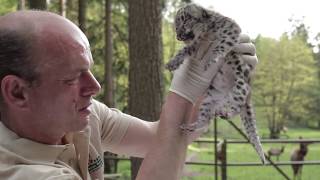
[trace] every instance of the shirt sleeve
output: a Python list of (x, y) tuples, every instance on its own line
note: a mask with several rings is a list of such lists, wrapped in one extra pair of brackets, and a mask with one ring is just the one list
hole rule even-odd
[(101, 144), (103, 151), (110, 151), (114, 147), (119, 144), (125, 135), (130, 124), (135, 117), (129, 115), (121, 112), (120, 110), (114, 108), (110, 108), (106, 106), (106, 105), (95, 100), (94, 99), (92, 106), (92, 112), (93, 118), (97, 118), (99, 122), (100, 126)]

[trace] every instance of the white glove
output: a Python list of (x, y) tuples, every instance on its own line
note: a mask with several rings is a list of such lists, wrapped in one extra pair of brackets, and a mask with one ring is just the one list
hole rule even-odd
[[(204, 61), (210, 57), (210, 52), (206, 52), (205, 48), (201, 48), (195, 56), (185, 60), (181, 66), (175, 71), (171, 85), (169, 91), (173, 92), (183, 97), (193, 103), (195, 103), (198, 98), (203, 95), (205, 91), (208, 87), (210, 83), (218, 71), (223, 65), (225, 61), (221, 60), (214, 64), (211, 64), (205, 72), (204, 68), (206, 61)], [(246, 35), (241, 34), (240, 39), (240, 43), (235, 46), (234, 51), (242, 53), (242, 57), (245, 63), (251, 64), (253, 69), (257, 65), (258, 60), (255, 54), (255, 46), (250, 42), (250, 38)], [(202, 41), (200, 47), (208, 47), (210, 43), (209, 41)], [(200, 61), (199, 59), (206, 59)]]

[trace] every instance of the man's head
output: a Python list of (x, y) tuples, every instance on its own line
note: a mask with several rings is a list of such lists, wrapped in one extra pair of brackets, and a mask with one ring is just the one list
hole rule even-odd
[[(25, 79), (30, 82), (33, 82), (36, 78), (35, 63), (32, 62), (31, 54), (33, 41), (34, 37), (32, 37), (34, 33), (31, 32), (30, 26), (28, 27), (24, 26), (29, 24), (20, 24), (21, 27), (16, 29), (8, 24), (5, 17), (0, 17), (0, 22), (4, 26), (0, 26), (0, 80), (2, 80), (5, 76), (10, 75), (17, 75), (17, 76)], [(3, 105), (2, 92), (0, 97), (1, 105)], [(27, 27), (24, 30), (23, 26)]]
[(100, 86), (91, 73), (90, 68), (93, 63), (88, 40), (78, 27), (68, 20), (58, 15), (52, 13), (39, 11), (20, 11), (0, 17), (0, 69), (1, 91), (1, 119), (7, 126), (21, 136), (49, 144), (54, 143), (66, 133), (80, 130), (86, 126), (88, 122), (88, 116), (90, 112), (88, 108), (91, 102), (92, 96), (99, 92)]

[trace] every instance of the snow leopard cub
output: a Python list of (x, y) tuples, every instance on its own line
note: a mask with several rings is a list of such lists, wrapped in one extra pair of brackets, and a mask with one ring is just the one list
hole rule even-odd
[[(175, 24), (177, 39), (186, 43), (186, 46), (179, 50), (175, 57), (170, 60), (166, 68), (172, 71), (179, 67), (187, 57), (193, 57), (201, 48), (200, 41), (209, 39), (210, 43), (207, 53), (210, 53), (210, 59), (200, 59), (205, 61), (204, 71), (210, 66), (218, 66), (217, 62), (221, 60), (225, 61), (223, 64), (224, 68), (220, 67), (218, 72), (207, 91), (204, 100), (200, 106), (198, 119), (195, 123), (181, 126), (183, 130), (194, 131), (205, 127), (209, 124), (211, 117), (220, 117), (224, 119), (229, 119), (239, 114), (248, 137), (250, 141), (254, 146), (262, 161), (264, 162), (265, 158), (259, 138), (257, 134), (255, 118), (252, 105), (250, 101), (250, 94), (251, 90), (250, 83), (250, 77), (253, 67), (249, 64), (245, 64), (238, 53), (231, 50), (239, 41), (241, 30), (239, 26), (235, 21), (216, 12), (208, 10), (194, 4), (189, 4), (178, 10), (175, 19)], [(230, 82), (225, 82), (224, 78), (228, 76), (234, 79), (234, 83), (230, 86)], [(223, 86), (229, 86), (229, 91), (221, 90)], [(230, 70), (226, 72), (222, 70)]]

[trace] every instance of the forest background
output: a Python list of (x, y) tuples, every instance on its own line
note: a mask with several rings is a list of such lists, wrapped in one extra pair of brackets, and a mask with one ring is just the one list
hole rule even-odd
[[(96, 98), (102, 101), (111, 107), (115, 107), (125, 112), (146, 120), (151, 121), (158, 119), (164, 97), (168, 89), (172, 75), (162, 67), (184, 45), (175, 39), (173, 20), (176, 11), (181, 5), (190, 0), (73, 0), (53, 0), (49, 1), (41, 0), (18, 1), (10, 0), (0, 0), (0, 15), (19, 10), (32, 8), (45, 9), (63, 15), (78, 25), (88, 37), (90, 42), (95, 64), (92, 70), (95, 76), (103, 88), (101, 92)], [(314, 37), (310, 37), (309, 29), (302, 19), (287, 19), (292, 26), (291, 31), (284, 32), (280, 38), (276, 39), (259, 35), (252, 40), (256, 47), (259, 60), (253, 83), (253, 101), (256, 108), (258, 127), (262, 129), (260, 136), (272, 138), (279, 138), (283, 129), (305, 128), (316, 131), (320, 130), (320, 52), (315, 50), (320, 48), (320, 32)], [(133, 164), (137, 163), (137, 168), (141, 160), (132, 159)], [(131, 171), (136, 171), (134, 164)]]

